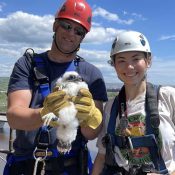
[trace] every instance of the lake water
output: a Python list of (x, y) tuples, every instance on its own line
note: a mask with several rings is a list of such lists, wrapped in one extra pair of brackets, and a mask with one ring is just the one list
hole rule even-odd
[[(9, 150), (9, 137), (10, 133), (9, 135), (10, 131), (9, 126), (6, 122), (4, 126), (1, 130), (0, 128), (0, 150), (5, 149), (5, 150)], [(96, 144), (96, 140), (92, 140), (94, 141), (89, 141), (88, 146), (90, 150), (93, 161), (95, 157), (97, 152), (97, 149), (95, 145)], [(0, 175), (4, 174), (3, 173), (3, 171), (5, 164), (5, 162), (6, 161), (2, 160), (6, 158), (6, 154), (2, 153), (0, 153)], [(13, 139), (14, 137), (14, 132), (13, 134)]]

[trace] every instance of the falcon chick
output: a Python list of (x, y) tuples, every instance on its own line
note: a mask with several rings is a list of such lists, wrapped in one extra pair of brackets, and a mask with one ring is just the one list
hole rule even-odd
[[(58, 139), (58, 143), (57, 148), (60, 153), (65, 153), (70, 151), (71, 149), (71, 143), (76, 139), (78, 126), (79, 126), (79, 122), (77, 118), (76, 117), (77, 111), (73, 102), (69, 101), (71, 105), (63, 108), (59, 111), (58, 116), (58, 125), (56, 133)], [(84, 82), (78, 73), (74, 71), (70, 71), (65, 73), (64, 72), (63, 76), (58, 79), (56, 83), (56, 87), (58, 87), (60, 91), (61, 90), (65, 91), (67, 95), (71, 96), (69, 97), (76, 96), (81, 88), (83, 88), (88, 89), (88, 85)]]

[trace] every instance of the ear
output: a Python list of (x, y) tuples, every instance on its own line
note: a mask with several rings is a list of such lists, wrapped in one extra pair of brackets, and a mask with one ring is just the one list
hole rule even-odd
[(152, 57), (150, 55), (147, 59), (147, 68), (150, 68), (152, 63)]
[(82, 42), (85, 37), (85, 34), (81, 39), (80, 44)]
[(56, 32), (58, 27), (58, 24), (56, 20), (55, 20), (53, 24), (53, 32)]
[(82, 36), (81, 41), (82, 42), (88, 32), (85, 28), (86, 32), (84, 36)]

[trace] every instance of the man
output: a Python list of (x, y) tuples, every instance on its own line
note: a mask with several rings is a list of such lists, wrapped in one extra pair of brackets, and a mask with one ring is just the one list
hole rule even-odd
[[(41, 89), (33, 79), (34, 73), (32, 65), (29, 58), (26, 56), (21, 57), (15, 64), (10, 80), (8, 90), (8, 105), (7, 116), (10, 127), (16, 130), (17, 135), (14, 144), (14, 154), (17, 161), (13, 162), (13, 164), (5, 167), (10, 174), (17, 175), (22, 174), (29, 175), (33, 174), (34, 168), (38, 167), (37, 174), (41, 174), (42, 168), (45, 174), (61, 174), (66, 173), (72, 175), (77, 175), (85, 173), (79, 170), (83, 168), (82, 167), (79, 162), (82, 144), (83, 141), (94, 139), (100, 131), (101, 125), (101, 113), (103, 106), (103, 101), (107, 100), (106, 88), (100, 71), (94, 66), (76, 56), (77, 51), (79, 50), (80, 44), (91, 27), (91, 18), (92, 14), (91, 9), (85, 0), (67, 0), (56, 14), (53, 29), (54, 35), (51, 50), (38, 55), (44, 59), (49, 79), (49, 85), (51, 93), (44, 99), (41, 93)], [(57, 114), (64, 106), (69, 105), (68, 99), (63, 91), (52, 92), (57, 79), (70, 67), (71, 63), (76, 63), (76, 69), (80, 75), (86, 82), (89, 88), (89, 91), (85, 90), (80, 91), (80, 95), (72, 99), (78, 109), (77, 118), (83, 120), (77, 135), (76, 139), (72, 144), (72, 149), (73, 155), (62, 155), (47, 157), (43, 164), (38, 164), (31, 157), (37, 145), (42, 146), (41, 142), (45, 139), (35, 137), (42, 134), (37, 130), (43, 125), (45, 115), (50, 112)], [(55, 128), (48, 130), (49, 134), (48, 139), (50, 142), (48, 146), (55, 150), (57, 141), (56, 142)], [(55, 125), (54, 121), (50, 121), (50, 127)]]

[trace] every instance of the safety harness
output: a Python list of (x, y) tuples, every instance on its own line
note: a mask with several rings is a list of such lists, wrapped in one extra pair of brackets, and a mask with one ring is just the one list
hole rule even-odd
[[(3, 175), (9, 175), (9, 167), (14, 163), (19, 161), (23, 161), (29, 159), (35, 159), (35, 163), (33, 175), (35, 175), (37, 171), (37, 167), (39, 162), (43, 162), (43, 172), (44, 170), (45, 164), (45, 160), (47, 160), (51, 158), (56, 158), (60, 156), (60, 155), (56, 148), (53, 148), (53, 146), (50, 141), (50, 131), (52, 127), (42, 125), (44, 126), (40, 127), (38, 132), (35, 138), (35, 148), (33, 152), (33, 155), (23, 156), (16, 156), (12, 153), (7, 156), (7, 161), (6, 165), (4, 169)], [(24, 55), (25, 56), (29, 59), (33, 67), (34, 79), (35, 86), (38, 86), (43, 99), (50, 93), (50, 83), (48, 75), (46, 62), (43, 57), (38, 54), (34, 53), (34, 49), (28, 48), (30, 49), (27, 49)], [(87, 142), (84, 137), (82, 140), (81, 147), (85, 154), (85, 151), (87, 156), (88, 157), (81, 157), (86, 155), (72, 149), (69, 153), (67, 153), (63, 155), (67, 158), (72, 158), (80, 154), (80, 156), (83, 160), (87, 159), (87, 161), (85, 165), (81, 167), (81, 171), (80, 175), (85, 175), (84, 172), (89, 172), (89, 174), (92, 170), (92, 162), (90, 154), (87, 147)], [(73, 60), (67, 68), (65, 72), (70, 71), (78, 71), (79, 62), (83, 60), (83, 58), (82, 58), (77, 55), (75, 60)], [(63, 174), (66, 175), (66, 172)]]
[[(120, 148), (126, 148), (132, 150), (135, 148), (142, 147), (148, 147), (150, 152), (152, 161), (154, 165), (154, 170), (160, 174), (168, 174), (168, 171), (162, 158), (158, 144), (159, 130), (159, 126), (160, 122), (158, 110), (158, 98), (159, 90), (160, 86), (156, 86), (151, 84), (152, 83), (147, 83), (146, 90), (146, 102), (145, 106), (146, 112), (146, 134), (143, 136), (137, 136), (139, 137), (131, 136), (119, 136), (115, 134), (116, 118), (118, 116), (118, 112), (120, 113), (120, 105), (123, 104), (127, 105), (126, 104), (125, 90), (123, 86), (119, 94), (115, 99), (112, 106), (111, 111), (110, 117), (107, 130), (107, 133), (103, 140), (106, 148), (105, 167), (104, 171), (106, 171), (107, 173), (106, 167), (117, 167), (116, 170), (121, 170), (122, 168), (117, 165), (115, 161), (114, 152), (114, 147), (115, 145), (119, 147)], [(124, 106), (124, 111), (126, 108), (126, 106)], [(121, 115), (119, 115), (121, 121)]]

